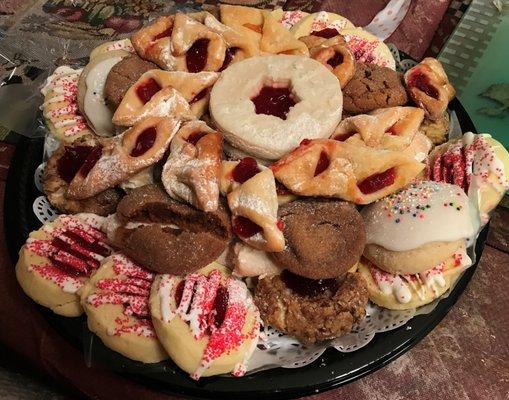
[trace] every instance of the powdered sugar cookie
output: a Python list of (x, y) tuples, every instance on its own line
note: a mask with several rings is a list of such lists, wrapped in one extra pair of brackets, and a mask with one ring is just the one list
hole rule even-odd
[(106, 243), (106, 236), (100, 229), (105, 218), (96, 215), (83, 213), (74, 215), (62, 215), (52, 222), (46, 224), (40, 229), (31, 233), (25, 244), (21, 249), (19, 259), (16, 268), (16, 275), (19, 283), (27, 295), (40, 304), (63, 316), (78, 316), (83, 312), (77, 292), (88, 280), (92, 272), (99, 267), (100, 261), (111, 253), (111, 249)]
[[(298, 38), (312, 34), (323, 37), (331, 37), (336, 35), (344, 29), (355, 28), (354, 24), (349, 20), (341, 15), (324, 11), (320, 11), (306, 16), (294, 25), (291, 29), (291, 31), (297, 39)], [(328, 36), (327, 34), (331, 35), (333, 36)]]
[(104, 259), (100, 267), (92, 276), (89, 281), (80, 291), (82, 305), (88, 317), (88, 326), (90, 330), (99, 336), (106, 346), (118, 352), (131, 359), (147, 363), (154, 363), (166, 359), (167, 355), (157, 339), (150, 317), (149, 306), (150, 287), (154, 279), (154, 274), (133, 262), (125, 256), (120, 254), (115, 254), (112, 256)]

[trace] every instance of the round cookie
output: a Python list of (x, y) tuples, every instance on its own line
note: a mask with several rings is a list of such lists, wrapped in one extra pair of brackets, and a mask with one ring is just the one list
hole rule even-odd
[(405, 88), (402, 82), (401, 74), (389, 68), (383, 67), (373, 64), (359, 62), (356, 66), (355, 73), (353, 77), (343, 89), (343, 106), (345, 111), (353, 114), (366, 113), (381, 108), (385, 108), (404, 105), (408, 102), (408, 96)]
[(89, 155), (97, 144), (96, 140), (90, 140), (80, 139), (70, 144), (62, 144), (57, 150), (49, 159), (46, 165), (42, 179), (43, 190), (51, 204), (59, 210), (65, 213), (92, 213), (105, 216), (115, 212), (118, 203), (122, 196), (121, 192), (114, 188), (108, 189), (92, 197), (84, 199), (71, 199), (65, 196), (70, 183)]
[(160, 362), (168, 357), (157, 338), (150, 317), (149, 306), (150, 288), (155, 275), (120, 254), (115, 254), (103, 260), (100, 267), (80, 291), (82, 305), (87, 315), (88, 326), (91, 331), (98, 335), (105, 345), (115, 351), (133, 360), (149, 363)]
[(382, 307), (395, 310), (405, 310), (419, 307), (429, 303), (447, 292), (464, 270), (472, 264), (463, 246), (452, 255), (439, 263), (434, 267), (420, 273), (399, 275), (386, 272), (376, 266), (365, 258), (360, 260), (358, 270), (366, 282), (370, 300)]
[(124, 58), (112, 67), (106, 79), (104, 90), (104, 95), (106, 102), (112, 109), (116, 109), (118, 107), (129, 88), (146, 72), (153, 69), (159, 69), (158, 65), (142, 59), (134, 54)]
[(125, 51), (130, 53), (134, 53), (135, 51), (129, 38), (124, 38), (126, 39), (122, 39), (115, 41), (111, 41), (105, 42), (93, 49), (90, 54), (89, 58), (92, 60), (97, 57), (108, 52), (119, 50)]
[(290, 55), (275, 55), (250, 58), (231, 65), (223, 72), (211, 91), (210, 104), (210, 114), (215, 124), (223, 133), (226, 139), (232, 146), (258, 158), (270, 160), (278, 159), (296, 147), (304, 139), (324, 138), (329, 136), (340, 121), (342, 109), (342, 99), (339, 81), (328, 69), (318, 62), (307, 57)]
[(284, 223), (283, 231), (286, 243), (284, 251), (271, 254), (272, 258), (281, 266), (298, 275), (312, 279), (323, 279), (343, 276), (360, 259), (365, 245), (365, 233), (363, 220), (355, 207), (346, 202), (330, 200), (308, 199), (304, 200), (298, 200), (279, 206), (278, 218)]
[(119, 224), (111, 235), (113, 243), (129, 257), (148, 268), (159, 273), (171, 273), (177, 275), (185, 275), (201, 268), (216, 260), (226, 248), (231, 238), (230, 218), (225, 206), (221, 202), (216, 212), (202, 212), (190, 206), (171, 199), (159, 185), (147, 185), (142, 187), (134, 189), (124, 197), (117, 207), (117, 215)]
[(24, 246), (20, 249), (18, 261), (15, 268), (17, 280), (26, 294), (39, 304), (48, 308), (57, 314), (69, 317), (79, 316), (83, 312), (77, 292), (86, 282), (91, 274), (99, 265), (100, 261), (112, 252), (106, 243), (106, 235), (100, 231), (104, 218), (91, 214), (78, 214), (76, 215), (62, 215), (52, 222), (46, 224), (38, 230), (31, 232)]
[(100, 136), (112, 136), (116, 133), (115, 128), (111, 120), (113, 113), (106, 103), (105, 98), (105, 85), (108, 74), (115, 64), (119, 63), (124, 58), (130, 55), (129, 52), (121, 50), (113, 50), (98, 55), (92, 59), (83, 70), (78, 81), (78, 94), (77, 99), (79, 108), (81, 113), (86, 119), (91, 128)]
[(172, 275), (158, 275), (152, 287), (150, 299), (150, 308), (155, 329), (162, 344), (174, 362), (194, 379), (207, 376), (229, 373), (240, 376), (246, 372), (246, 365), (258, 342), (260, 322), (258, 310), (254, 305), (249, 291), (243, 282), (233, 277), (226, 267), (214, 262), (199, 271), (184, 278)]
[(364, 318), (368, 295), (365, 282), (359, 274), (347, 272), (343, 278), (315, 281), (297, 276), (285, 270), (281, 275), (270, 276), (259, 280), (255, 290), (255, 303), (259, 309), (261, 317), (264, 322), (285, 333), (294, 336), (302, 342), (309, 343), (330, 339), (341, 336), (350, 332), (353, 325)]

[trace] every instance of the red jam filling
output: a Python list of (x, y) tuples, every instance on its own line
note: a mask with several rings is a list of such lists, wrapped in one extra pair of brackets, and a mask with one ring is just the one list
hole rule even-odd
[(153, 37), (152, 41), (153, 40), (154, 41), (167, 37), (171, 36), (173, 29), (173, 25), (162, 32)]
[(264, 86), (257, 95), (250, 99), (255, 104), (255, 110), (256, 114), (272, 115), (285, 120), (291, 107), (295, 106), (296, 103), (290, 89), (287, 87), (278, 88), (270, 86)]
[(235, 47), (231, 47), (226, 50), (225, 55), (224, 61), (219, 71), (220, 72), (227, 68), (230, 64), (239, 48)]
[(346, 141), (348, 139), (357, 133), (358, 132), (347, 132), (349, 133), (339, 134), (335, 135), (333, 138), (334, 140), (342, 142)]
[(244, 23), (243, 26), (249, 29), (259, 33), (262, 33), (262, 25), (257, 25), (249, 23)]
[(79, 170), (80, 175), (84, 177), (86, 177), (90, 171), (98, 161), (102, 154), (102, 146), (97, 146), (92, 149), (92, 150), (87, 157)]
[[(63, 271), (73, 276), (88, 276), (92, 271), (92, 269), (97, 269), (101, 262), (92, 256), (96, 253), (105, 257), (110, 254), (110, 250), (103, 246), (97, 241), (91, 242), (84, 239), (76, 232), (66, 231), (61, 234), (66, 237), (66, 241), (58, 237), (54, 237), (50, 244), (58, 250), (48, 256), (53, 265)], [(71, 255), (72, 257), (65, 256), (62, 252)], [(83, 261), (77, 263), (76, 260)]]
[(330, 160), (328, 154), (324, 151), (322, 150), (319, 157), (317, 164), (315, 169), (314, 176), (316, 176), (320, 174), (326, 170), (329, 166), (330, 164)]
[(344, 59), (343, 55), (341, 53), (337, 52), (335, 52), (334, 56), (330, 58), (327, 62), (327, 64), (334, 68), (343, 63)]
[(340, 33), (334, 28), (324, 28), (324, 29), (317, 31), (315, 31), (311, 32), (311, 35), (320, 37), (328, 39), (334, 37), (338, 35)]
[(315, 280), (299, 276), (285, 269), (281, 275), (281, 279), (289, 289), (302, 296), (306, 296), (311, 297), (316, 296), (325, 292), (329, 290), (333, 292), (337, 291), (338, 287), (338, 283), (336, 279), (325, 279)]
[(226, 315), (228, 304), (229, 296), (227, 288), (221, 285), (218, 288), (212, 309), (212, 311), (215, 311), (214, 322), (215, 327), (218, 328), (223, 324)]
[(420, 71), (416, 71), (409, 76), (408, 82), (408, 86), (415, 87), (423, 92), (427, 95), (435, 99), (439, 99), (439, 94), (437, 90), (429, 81), (428, 77)]
[(149, 149), (153, 147), (157, 136), (157, 132), (155, 127), (149, 127), (140, 133), (137, 137), (135, 145), (131, 151), (130, 156), (135, 157), (141, 156), (146, 153)]
[(202, 90), (189, 102), (190, 105), (195, 103), (199, 101), (205, 97), (208, 93), (209, 92), (209, 88), (206, 88)]
[(177, 307), (179, 306), (182, 299), (184, 289), (185, 285), (185, 279), (184, 279), (180, 281), (176, 287), (174, 296)]
[(311, 143), (312, 140), (310, 139), (304, 139), (300, 142), (299, 146), (305, 146)]
[(207, 135), (207, 132), (199, 131), (193, 133), (187, 137), (186, 141), (191, 144), (195, 146), (197, 145), (198, 141), (202, 138)]
[(261, 171), (255, 159), (251, 157), (245, 157), (238, 163), (232, 171), (231, 174), (234, 181), (239, 183), (243, 183)]
[(136, 89), (136, 93), (140, 100), (145, 104), (158, 92), (162, 89), (162, 88), (155, 79), (151, 78), (145, 82), (139, 85)]
[(90, 153), (92, 152), (93, 148), (92, 146), (83, 146), (67, 147), (67, 145), (64, 149), (64, 153), (62, 157), (58, 159), (57, 166), (57, 170), (59, 175), (66, 183), (70, 183), (76, 174), (83, 164)]
[(199, 39), (195, 41), (186, 54), (186, 64), (188, 72), (194, 73), (202, 71), (206, 65), (208, 53), (208, 49), (209, 39)]
[(398, 123), (394, 123), (393, 125), (386, 130), (386, 134), (387, 133), (391, 135), (398, 135), (398, 133), (396, 131), (396, 124)]
[(277, 228), (281, 231), (283, 231), (285, 227), (285, 222), (283, 220), (279, 219), (276, 224)]
[(278, 181), (276, 181), (276, 191), (277, 195), (282, 196), (288, 195), (292, 194), (290, 190), (288, 188)]
[(370, 194), (378, 191), (386, 187), (391, 185), (395, 182), (396, 172), (395, 168), (393, 167), (381, 173), (372, 175), (361, 181), (358, 185), (359, 190), (364, 194)]
[(240, 237), (246, 239), (251, 237), (258, 233), (263, 231), (262, 227), (261, 227), (247, 218), (242, 216), (238, 216), (233, 219), (232, 225), (232, 229), (235, 234)]

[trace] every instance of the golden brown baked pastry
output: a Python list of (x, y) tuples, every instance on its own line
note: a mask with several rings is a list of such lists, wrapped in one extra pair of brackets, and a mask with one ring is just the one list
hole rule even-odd
[(450, 100), (454, 99), (455, 93), (455, 89), (450, 83), (441, 63), (436, 58), (427, 57), (418, 64), (405, 73), (404, 78), (410, 96), (415, 103), (420, 107), (424, 109), (429, 119), (436, 120), (442, 116), (446, 109)]
[(219, 198), (219, 178), (222, 149), (222, 134), (208, 127), (204, 121), (192, 121), (183, 125), (177, 133), (170, 146), (170, 154), (163, 168), (161, 179), (168, 195), (177, 200), (186, 202), (205, 212), (217, 210)]
[(339, 198), (359, 204), (367, 204), (386, 196), (411, 182), (425, 166), (409, 156), (396, 151), (380, 150), (365, 146), (361, 146), (329, 139), (304, 140), (298, 148), (271, 166), (276, 178), (294, 193), (306, 196), (318, 196)]
[(99, 144), (88, 156), (84, 163), (70, 182), (66, 195), (73, 199), (83, 199), (91, 197), (109, 188), (113, 187), (151, 165), (159, 161), (163, 156), (170, 142), (180, 125), (180, 120), (168, 118), (151, 117), (142, 121), (122, 134), (112, 138), (100, 139)]

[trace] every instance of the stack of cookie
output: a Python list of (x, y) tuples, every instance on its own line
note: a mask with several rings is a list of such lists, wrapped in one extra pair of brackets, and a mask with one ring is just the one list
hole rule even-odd
[(169, 357), (194, 379), (225, 373), (243, 376), (260, 337), (260, 327), (267, 324), (305, 343), (323, 342), (350, 332), (365, 317), (368, 300), (391, 309), (411, 309), (428, 303), (445, 293), (471, 261), (466, 251), (508, 187), (509, 153), (489, 136), (471, 134), (431, 149), (447, 139), (447, 105), (455, 94), (439, 61), (427, 58), (403, 75), (395, 71), (395, 61), (384, 43), (337, 14), (270, 11), (222, 4), (217, 15), (206, 12), (161, 16), (126, 40), (101, 45), (91, 53), (89, 64), (81, 71), (62, 66), (47, 80), (43, 110), (51, 134), (62, 142), (60, 147), (48, 160), (42, 183), (49, 202), (65, 214), (31, 234), (21, 251), (15, 273), (28, 296), (59, 314), (71, 317), (86, 313), (89, 327), (110, 348), (130, 358), (151, 364)]

